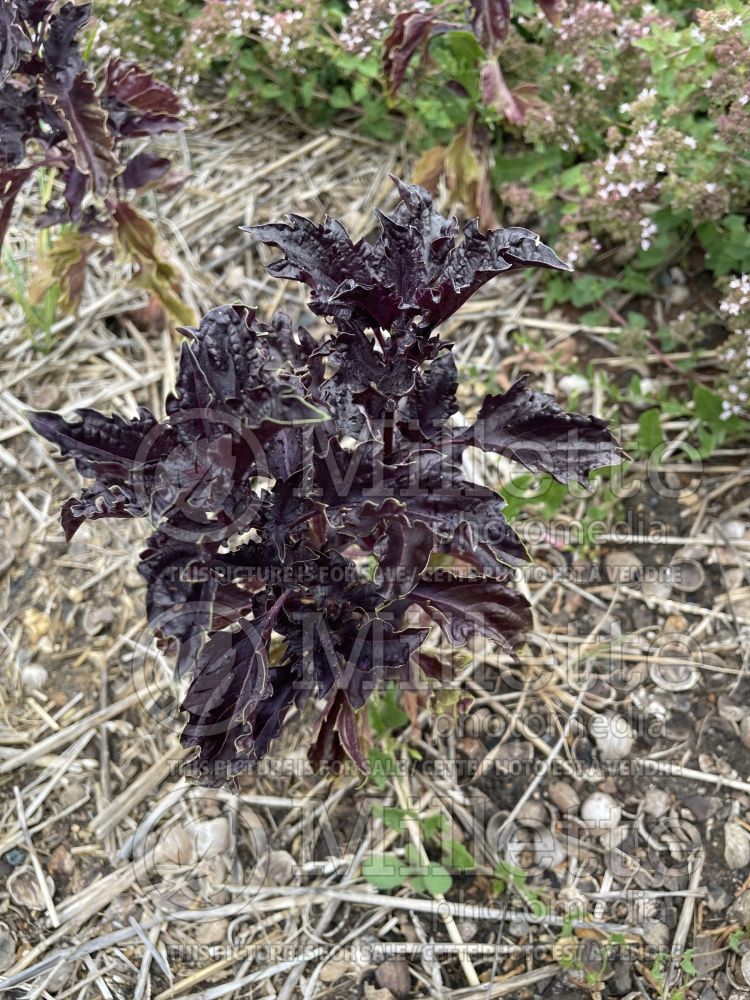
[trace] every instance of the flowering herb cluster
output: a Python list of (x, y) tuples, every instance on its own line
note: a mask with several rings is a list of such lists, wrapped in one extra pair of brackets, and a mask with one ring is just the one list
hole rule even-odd
[(177, 382), (161, 420), (144, 408), (131, 420), (82, 409), (74, 422), (48, 411), (31, 414), (32, 425), (94, 482), (62, 507), (62, 524), (69, 539), (86, 520), (147, 517), (155, 527), (138, 566), (146, 581), (149, 625), (176, 655), (178, 672), (193, 672), (182, 708), (188, 715), (182, 743), (198, 750), (190, 769), (206, 781), (219, 782), (262, 758), (294, 705), (318, 698), (318, 730), (309, 754), (314, 763), (348, 757), (363, 770), (366, 764), (363, 705), (371, 691), (386, 680), (407, 681), (412, 669), (441, 673), (433, 658), (419, 654), (431, 624), (440, 628), (450, 643), (461, 646), (477, 633), (512, 651), (532, 624), (528, 601), (508, 585), (511, 569), (529, 558), (505, 516), (500, 494), (464, 479), (461, 456), (469, 446), (497, 453), (560, 481), (587, 481), (590, 471), (618, 461), (621, 455), (603, 420), (564, 412), (550, 396), (536, 392), (523, 377), (502, 394), (485, 397), (475, 422), (453, 427), (458, 379), (450, 343), (439, 340), (438, 327), (490, 278), (524, 268), (566, 269), (556, 255), (528, 230), (517, 228), (481, 233), (474, 222), (464, 228), (437, 213), (425, 189), (397, 182), (402, 201), (391, 216), (380, 213), (377, 239), (353, 243), (341, 223), (328, 219), (321, 225), (299, 216), (250, 230), (257, 239), (282, 253), (268, 268), (275, 277), (307, 283), (312, 311), (333, 325), (320, 340), (279, 314), (267, 325), (245, 306), (223, 306), (208, 313), (182, 346)]
[[(750, 177), (744, 154), (750, 134), (750, 71), (744, 54), (750, 44), (750, 12), (740, 0), (727, 0), (708, 10), (685, 11), (684, 5), (626, 0), (616, 8), (602, 0), (570, 0), (565, 4), (524, 0), (465, 0), (440, 4), (403, 0), (350, 0), (344, 11), (332, 0), (296, 0), (272, 5), (263, 0), (206, 0), (197, 9), (183, 0), (171, 0), (176, 28), (162, 30), (161, 4), (104, 0), (101, 9), (102, 45), (121, 47), (128, 35), (153, 48), (153, 60), (173, 68), (186, 84), (214, 79), (222, 99), (245, 109), (276, 103), (319, 123), (339, 112), (355, 112), (364, 131), (386, 140), (402, 133), (393, 112), (409, 120), (408, 138), (422, 154), (414, 179), (433, 190), (442, 177), (468, 216), (478, 214), (485, 225), (497, 225), (497, 219), (541, 226), (556, 237), (568, 260), (595, 266), (602, 251), (611, 271), (612, 249), (625, 272), (620, 287), (648, 295), (652, 289), (645, 272), (676, 259), (692, 236), (703, 249), (707, 267), (719, 275), (749, 269), (750, 245), (745, 216)], [(556, 283), (556, 297), (566, 298), (575, 283)]]
[[(580, 164), (562, 176), (555, 195), (562, 201), (560, 219), (563, 229), (582, 233), (584, 243), (592, 233), (609, 244), (630, 247), (629, 255), (639, 271), (673, 259), (693, 231), (705, 253), (706, 267), (718, 274), (745, 268), (750, 257), (750, 238), (742, 217), (750, 188), (750, 171), (741, 158), (750, 136), (750, 69), (746, 57), (750, 36), (750, 15), (746, 6), (727, 2), (711, 10), (698, 10), (688, 23), (679, 10), (665, 12), (633, 2), (616, 14), (610, 5), (593, 0), (583, 0), (571, 8), (550, 40), (550, 56), (545, 62), (550, 84), (539, 92), (545, 102), (530, 109), (523, 137), (538, 148), (556, 138), (563, 153), (559, 166), (572, 154)], [(542, 186), (527, 185), (538, 206)], [(550, 99), (553, 85), (558, 97)]]
[(156, 232), (128, 201), (128, 192), (173, 186), (181, 180), (171, 170), (171, 161), (146, 148), (134, 153), (127, 150), (135, 139), (147, 139), (184, 128), (177, 94), (134, 63), (112, 58), (95, 81), (82, 55), (80, 37), (91, 16), (92, 4), (55, 3), (51, 0), (0, 0), (0, 245), (5, 239), (18, 196), (41, 168), (53, 172), (56, 179), (52, 200), (41, 208), (38, 223), (41, 227), (64, 226), (47, 264), (47, 283), (61, 285), (61, 304), (72, 310), (81, 296), (87, 260), (98, 248), (98, 235), (110, 232), (135, 263), (142, 279), (183, 322), (189, 317), (177, 296), (177, 275), (173, 268), (156, 256)]

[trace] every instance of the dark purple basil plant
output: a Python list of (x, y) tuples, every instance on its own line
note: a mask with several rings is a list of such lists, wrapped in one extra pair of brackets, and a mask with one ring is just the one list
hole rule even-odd
[[(178, 283), (173, 267), (156, 256), (154, 227), (127, 200), (128, 192), (157, 188), (170, 189), (185, 179), (171, 170), (170, 160), (146, 148), (134, 153), (129, 148), (134, 139), (146, 139), (183, 129), (180, 101), (173, 91), (134, 63), (113, 59), (107, 63), (97, 81), (82, 54), (81, 33), (91, 18), (92, 4), (57, 3), (53, 0), (0, 0), (0, 248), (6, 237), (17, 197), (40, 169), (53, 170), (58, 182), (56, 196), (42, 208), (36, 224), (41, 227), (72, 225), (79, 236), (110, 232), (137, 265), (143, 281), (181, 323), (191, 314), (176, 298)], [(94, 239), (71, 240), (69, 234), (55, 260), (53, 275), (65, 289), (68, 308), (76, 307), (82, 288), (87, 257), (98, 247)]]
[(292, 706), (314, 697), (324, 702), (310, 758), (317, 763), (348, 756), (363, 770), (367, 764), (357, 715), (372, 690), (387, 680), (406, 680), (415, 665), (432, 673), (435, 659), (418, 654), (433, 622), (455, 646), (479, 632), (512, 651), (533, 621), (526, 599), (507, 585), (512, 568), (528, 560), (523, 544), (503, 516), (504, 501), (495, 491), (463, 479), (461, 456), (469, 445), (499, 454), (563, 482), (587, 480), (590, 470), (619, 461), (619, 450), (602, 419), (563, 412), (551, 397), (531, 390), (523, 377), (504, 394), (487, 396), (473, 425), (448, 427), (456, 405), (457, 375), (451, 344), (441, 341), (435, 329), (492, 277), (526, 267), (566, 267), (534, 234), (520, 227), (483, 233), (471, 222), (458, 242), (459, 224), (438, 214), (426, 190), (396, 181), (402, 200), (391, 217), (377, 212), (381, 231), (374, 241), (353, 243), (341, 223), (328, 219), (321, 226), (301, 217), (249, 230), (258, 240), (281, 250), (269, 273), (310, 285), (312, 311), (333, 323), (332, 332), (319, 340), (280, 313), (267, 325), (247, 306), (223, 306), (208, 313), (182, 346), (176, 390), (161, 421), (144, 408), (133, 421), (81, 409), (76, 423), (46, 412), (30, 416), (35, 429), (59, 447), (93, 483), (63, 506), (62, 523), (68, 540), (86, 519), (148, 517), (155, 529), (138, 566), (146, 582), (149, 625), (176, 654), (178, 673), (193, 673), (183, 706), (189, 717), (181, 741), (199, 749), (190, 769), (206, 782), (219, 782), (263, 758)]

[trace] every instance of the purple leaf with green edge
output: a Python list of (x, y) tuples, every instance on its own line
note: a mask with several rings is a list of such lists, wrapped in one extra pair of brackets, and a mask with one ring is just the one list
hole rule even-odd
[(463, 645), (475, 634), (482, 634), (510, 650), (532, 626), (533, 621), (530, 606), (526, 598), (496, 580), (482, 579), (464, 579), (448, 573), (437, 575), (425, 574), (422, 580), (409, 596), (410, 600), (421, 607), (437, 622), (452, 645)]
[(236, 628), (216, 631), (204, 645), (193, 670), (191, 682), (181, 706), (191, 717), (183, 737), (183, 745), (200, 745), (205, 748), (207, 741), (219, 746), (223, 745), (230, 723), (247, 719), (270, 693), (268, 647), (277, 609), (273, 613), (257, 618), (241, 620)]
[(101, 106), (93, 84), (84, 73), (79, 73), (72, 81), (56, 79), (48, 84), (48, 91), (53, 97), (53, 107), (65, 124), (68, 134), (68, 141), (78, 170), (90, 178), (94, 193), (104, 193), (119, 170), (119, 161), (115, 155), (112, 136), (107, 126), (107, 116)]
[(470, 222), (464, 229), (464, 240), (449, 252), (444, 269), (420, 294), (418, 303), (425, 319), (420, 328), (428, 332), (451, 316), (477, 291), (491, 279), (501, 274), (528, 267), (536, 267), (570, 271), (569, 267), (561, 261), (553, 251), (541, 242), (535, 233), (519, 227), (481, 232), (476, 222)]
[(345, 752), (336, 725), (340, 711), (345, 703), (345, 696), (338, 690), (330, 699), (320, 715), (316, 731), (308, 751), (308, 759), (315, 770), (325, 765), (331, 766), (340, 762), (345, 758)]
[(164, 178), (171, 168), (171, 160), (146, 151), (137, 154), (128, 161), (122, 175), (122, 182), (127, 189), (141, 189), (156, 184)]
[(386, 681), (398, 677), (410, 658), (425, 640), (429, 630), (425, 628), (405, 628), (399, 631), (388, 621), (378, 617), (373, 618), (360, 625), (356, 616), (350, 615), (342, 622), (333, 638), (342, 659), (340, 671), (335, 681), (337, 687), (345, 693), (348, 703), (355, 709), (362, 707), (370, 695)]
[(303, 443), (303, 436), (304, 428), (290, 426), (278, 430), (265, 444), (263, 458), (263, 472), (272, 479), (285, 480), (290, 478), (303, 467), (304, 458)]
[(167, 85), (157, 80), (149, 73), (134, 63), (113, 60), (106, 67), (102, 101), (107, 110), (111, 127), (119, 136), (128, 138), (152, 136), (183, 130), (185, 124), (179, 117), (181, 110), (179, 98)]
[(490, 53), (495, 53), (503, 44), (507, 37), (510, 23), (512, 0), (470, 0), (472, 11), (472, 28), (479, 43)]
[(359, 438), (366, 419), (377, 421), (384, 418), (392, 401), (400, 398), (411, 390), (415, 377), (412, 366), (404, 358), (396, 358), (388, 365), (376, 351), (363, 332), (340, 335), (332, 344), (327, 362), (337, 369), (319, 388), (320, 401), (331, 410), (340, 433)]
[(149, 622), (161, 644), (168, 647), (172, 643), (176, 644), (176, 668), (179, 677), (191, 669), (204, 644), (205, 634), (212, 625), (218, 580), (207, 571), (211, 565), (212, 550), (187, 542), (176, 541), (162, 532), (157, 532), (148, 539), (146, 550), (142, 552), (138, 570), (147, 582), (146, 607)]
[[(186, 328), (181, 331), (190, 339), (182, 348), (176, 395), (168, 399), (166, 412), (173, 414), (186, 410), (232, 403), (228, 411), (249, 427), (258, 428), (266, 421), (280, 425), (301, 425), (329, 419), (329, 414), (303, 397), (305, 387), (289, 373), (280, 378), (277, 373), (283, 366), (277, 343), (277, 331), (255, 319), (255, 311), (243, 306), (223, 306), (212, 310), (202, 319), (198, 329)], [(288, 354), (296, 355), (297, 351), (289, 349)]]
[(345, 315), (353, 310), (349, 303), (338, 304), (336, 300), (348, 289), (357, 289), (362, 296), (374, 288), (375, 280), (368, 266), (369, 246), (363, 239), (354, 244), (342, 223), (327, 218), (322, 226), (302, 217), (291, 213), (289, 224), (270, 224), (242, 228), (264, 243), (275, 246), (282, 251), (284, 257), (268, 265), (268, 271), (275, 277), (306, 282), (314, 292), (311, 306), (314, 311), (324, 315), (337, 313)]
[(241, 306), (223, 306), (211, 310), (202, 318), (198, 329), (185, 328), (180, 331), (189, 338), (182, 346), (175, 394), (167, 398), (167, 412), (171, 413), (240, 398), (243, 390), (255, 382), (255, 374), (262, 360), (258, 347), (259, 332), (254, 325), (255, 311)]
[(472, 427), (460, 431), (455, 437), (463, 445), (471, 444), (486, 451), (491, 451), (518, 462), (533, 472), (546, 472), (563, 484), (574, 480), (586, 485), (590, 471), (606, 466), (619, 464), (623, 454), (609, 430), (605, 420), (592, 416), (565, 413), (553, 397), (527, 388), (528, 376), (523, 376), (506, 393), (486, 398)]
[(321, 498), (326, 507), (327, 516), (333, 525), (359, 539), (366, 539), (376, 530), (382, 532), (384, 524), (405, 518), (408, 523), (422, 522), (429, 529), (435, 549), (465, 558), (472, 552), (471, 563), (493, 568), (493, 572), (502, 575), (507, 566), (518, 566), (528, 561), (528, 555), (521, 541), (504, 517), (505, 501), (499, 494), (485, 487), (464, 480), (459, 469), (446, 460), (441, 451), (411, 451), (411, 460), (399, 465), (387, 465), (366, 445), (351, 452), (344, 451), (332, 440), (328, 453), (314, 458), (316, 484), (322, 487)]
[(310, 515), (315, 512), (318, 506), (302, 495), (303, 470), (300, 470), (284, 481), (277, 481), (271, 490), (265, 492), (258, 518), (260, 532), (262, 539), (275, 547), (281, 561), (285, 559), (287, 542), (296, 541), (295, 535), (304, 532)]
[(184, 747), (197, 747), (200, 753), (190, 764), (190, 770), (204, 781), (220, 784), (266, 754), (269, 741), (277, 735), (295, 696), (295, 679), (293, 674), (282, 669), (272, 669), (268, 660), (268, 648), (275, 611), (259, 620), (244, 620), (238, 630), (216, 632), (201, 651), (190, 686), (181, 707), (190, 715), (181, 739)]
[(341, 742), (342, 748), (360, 772), (365, 773), (367, 769), (367, 759), (361, 745), (360, 733), (355, 712), (345, 700), (340, 707), (336, 725)]

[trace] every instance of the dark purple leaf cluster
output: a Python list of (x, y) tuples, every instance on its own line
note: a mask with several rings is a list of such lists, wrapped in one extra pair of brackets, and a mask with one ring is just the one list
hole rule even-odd
[(63, 506), (62, 521), (68, 539), (85, 520), (147, 516), (155, 528), (138, 568), (147, 581), (147, 612), (152, 630), (176, 653), (178, 671), (193, 673), (183, 706), (188, 715), (182, 743), (199, 748), (191, 769), (207, 781), (220, 781), (262, 758), (292, 708), (313, 697), (324, 702), (310, 759), (329, 762), (346, 754), (362, 769), (366, 763), (359, 712), (371, 691), (388, 680), (407, 681), (415, 664), (431, 672), (433, 660), (417, 652), (434, 623), (455, 646), (480, 633), (511, 651), (532, 624), (529, 603), (508, 584), (512, 568), (528, 559), (522, 542), (504, 517), (500, 494), (465, 479), (461, 455), (470, 445), (506, 456), (562, 482), (586, 481), (590, 470), (619, 461), (619, 451), (602, 419), (565, 413), (550, 396), (536, 392), (522, 379), (501, 395), (487, 396), (473, 425), (453, 427), (458, 379), (450, 343), (440, 341), (434, 329), (490, 278), (525, 267), (565, 268), (554, 253), (524, 228), (481, 233), (470, 223), (459, 240), (458, 224), (439, 215), (424, 189), (397, 182), (402, 201), (392, 216), (379, 213), (380, 233), (374, 240), (353, 242), (341, 223), (292, 217), (288, 224), (257, 226), (250, 232), (283, 254), (270, 267), (271, 274), (309, 284), (313, 311), (333, 323), (332, 332), (319, 340), (280, 313), (267, 325), (245, 306), (223, 306), (208, 313), (182, 346), (177, 384), (161, 420), (143, 408), (131, 421), (83, 409), (72, 423), (53, 413), (33, 413), (30, 422), (94, 483)]
[(41, 167), (54, 167), (60, 179), (61, 197), (45, 206), (38, 223), (42, 226), (73, 222), (84, 232), (112, 228), (111, 212), (126, 190), (171, 183), (169, 161), (146, 150), (128, 158), (122, 148), (124, 140), (181, 130), (180, 104), (173, 91), (134, 64), (114, 60), (106, 66), (102, 83), (96, 85), (81, 54), (80, 33), (91, 17), (92, 4), (58, 4), (51, 0), (0, 0), (0, 246), (7, 232), (14, 203), (25, 182)]

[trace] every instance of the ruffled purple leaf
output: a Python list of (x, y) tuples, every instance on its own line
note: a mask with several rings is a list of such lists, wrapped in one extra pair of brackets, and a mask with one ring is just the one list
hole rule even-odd
[(103, 95), (112, 123), (122, 136), (131, 137), (151, 136), (183, 130), (185, 124), (180, 120), (181, 106), (179, 99), (173, 90), (134, 63), (114, 59), (106, 66)]
[(455, 646), (465, 645), (474, 634), (482, 634), (506, 648), (511, 649), (532, 626), (531, 608), (526, 598), (495, 580), (481, 579), (464, 579), (445, 573), (438, 576), (426, 575), (409, 596), (411, 601), (418, 605), (439, 624), (447, 639)]
[(61, 521), (66, 541), (70, 541), (78, 529), (84, 522), (104, 518), (129, 518), (145, 516), (146, 512), (135, 492), (127, 486), (118, 484), (106, 486), (102, 482), (97, 482), (83, 491), (79, 497), (72, 497), (64, 503), (61, 512)]
[(527, 388), (529, 377), (522, 377), (506, 393), (486, 398), (472, 427), (458, 433), (457, 440), (504, 456), (520, 463), (533, 472), (549, 474), (563, 484), (574, 480), (586, 485), (590, 471), (603, 467), (619, 464), (623, 453), (607, 427), (607, 422), (597, 417), (565, 413), (552, 396)]
[(456, 225), (436, 212), (430, 194), (421, 187), (397, 182), (403, 201), (392, 217), (380, 214), (381, 232), (375, 243), (353, 243), (341, 223), (327, 219), (322, 226), (294, 215), (290, 224), (272, 224), (247, 229), (262, 242), (277, 247), (284, 255), (267, 268), (273, 276), (306, 282), (312, 290), (311, 308), (321, 315), (333, 317), (345, 330), (368, 326), (404, 334), (410, 329), (424, 336), (449, 317), (478, 289), (496, 275), (527, 267), (570, 269), (529, 230), (514, 228), (481, 233), (475, 222), (465, 226), (463, 242), (455, 243)]
[(102, 194), (108, 190), (111, 182), (119, 170), (119, 162), (114, 153), (113, 139), (107, 125), (107, 116), (101, 106), (92, 82), (81, 72), (71, 80), (64, 77), (56, 77), (48, 86), (54, 100), (53, 108), (63, 121), (67, 131), (69, 146), (74, 158), (77, 170), (90, 178), (93, 193)]
[(135, 463), (144, 463), (149, 454), (143, 447), (145, 437), (157, 427), (157, 421), (148, 409), (141, 407), (138, 416), (128, 421), (117, 415), (105, 416), (94, 410), (86, 408), (76, 411), (79, 421), (69, 422), (57, 414), (47, 411), (30, 412), (28, 419), (35, 431), (57, 446), (63, 457), (72, 457), (81, 475), (92, 479), (100, 475), (109, 479), (118, 476), (124, 480), (129, 477)]

